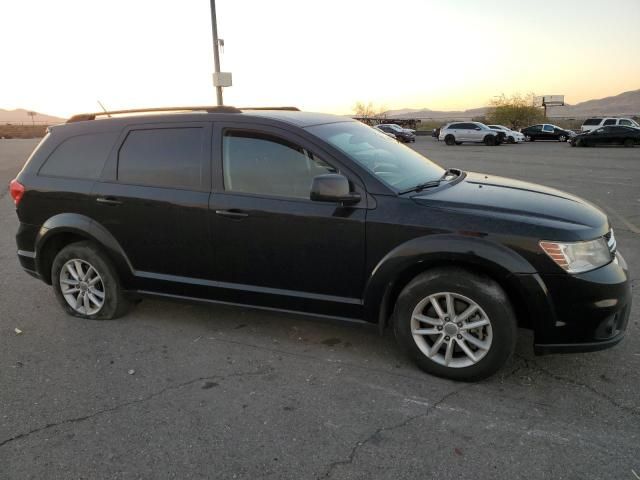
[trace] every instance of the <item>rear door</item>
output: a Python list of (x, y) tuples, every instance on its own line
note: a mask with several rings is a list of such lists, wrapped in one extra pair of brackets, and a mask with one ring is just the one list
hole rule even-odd
[(173, 293), (183, 294), (183, 289), (167, 287), (171, 283), (180, 284), (190, 277), (204, 277), (208, 276), (207, 261), (209, 255), (207, 213), (210, 190), (210, 154), (211, 124), (202, 122), (147, 124), (129, 126), (121, 135), (120, 146), (113, 151), (100, 181), (95, 185), (93, 193), (97, 221), (114, 236), (126, 253), (136, 274), (139, 288), (161, 289), (166, 288)]
[[(317, 145), (296, 134), (276, 127), (243, 123), (219, 122), (214, 127), (214, 189), (209, 206), (209, 223), (211, 234), (212, 263), (210, 269), (225, 299), (235, 302), (266, 305), (272, 307), (332, 314), (358, 316), (360, 311), (365, 261), (365, 225), (367, 196), (360, 179), (346, 170)], [(312, 179), (318, 175), (337, 172), (343, 174), (351, 181), (353, 190), (360, 192), (363, 200), (358, 204), (349, 206), (309, 200)]]

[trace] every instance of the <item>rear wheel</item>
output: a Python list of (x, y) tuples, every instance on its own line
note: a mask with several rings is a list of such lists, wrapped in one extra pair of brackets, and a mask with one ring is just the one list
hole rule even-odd
[(515, 317), (504, 291), (491, 278), (458, 268), (439, 268), (421, 274), (408, 284), (399, 296), (394, 313), (394, 327), (398, 343), (422, 370), (435, 375), (456, 380), (473, 381), (488, 377), (500, 369), (514, 351), (517, 333)]
[(445, 137), (445, 141), (446, 145), (451, 146), (456, 144), (455, 137), (452, 135), (450, 134)]
[(633, 139), (629, 138), (626, 138), (623, 143), (624, 147), (632, 147), (634, 146), (634, 142)]
[(495, 146), (496, 144), (496, 140), (495, 136), (491, 135), (487, 135), (484, 139), (484, 144), (488, 146)]
[(67, 313), (81, 318), (92, 319), (113, 319), (123, 315), (129, 306), (129, 302), (124, 295), (116, 271), (107, 256), (92, 242), (84, 241), (71, 244), (63, 248), (54, 259), (52, 267), (52, 283), (57, 299)]
[(455, 143), (456, 145), (460, 145), (463, 143), (459, 141), (456, 141)]
[(533, 142), (534, 140), (534, 138), (533, 137), (529, 135), (525, 135), (525, 141), (528, 142)]

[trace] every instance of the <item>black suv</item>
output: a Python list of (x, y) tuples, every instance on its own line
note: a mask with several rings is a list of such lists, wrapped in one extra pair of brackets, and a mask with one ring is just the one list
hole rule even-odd
[(20, 223), (17, 235), (18, 260), (29, 273), (52, 285), (60, 304), (69, 314), (88, 319), (112, 319), (124, 313), (131, 299), (148, 295), (216, 302), (377, 323), (381, 331), (391, 324), (400, 344), (422, 369), (434, 374), (460, 380), (476, 380), (494, 373), (513, 352), (518, 326), (534, 329), (536, 353), (589, 351), (613, 346), (623, 338), (631, 305), (630, 284), (626, 263), (619, 253), (607, 215), (589, 203), (564, 192), (524, 182), (453, 169), (445, 170), (411, 149), (361, 123), (341, 117), (287, 110), (240, 110), (229, 107), (209, 107), (166, 113), (96, 118), (97, 114), (77, 115), (66, 124), (52, 127), (10, 186)]

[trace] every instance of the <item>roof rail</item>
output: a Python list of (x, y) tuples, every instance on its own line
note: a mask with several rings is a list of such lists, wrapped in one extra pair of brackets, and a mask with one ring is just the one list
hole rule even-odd
[(243, 107), (239, 109), (242, 110), (252, 110), (256, 111), (267, 110), (291, 111), (300, 111), (300, 109), (296, 107), (292, 106), (284, 106), (280, 107)]
[(187, 106), (185, 107), (164, 107), (137, 109), (120, 110), (89, 113), (79, 114), (75, 115), (68, 119), (66, 123), (72, 123), (82, 121), (94, 120), (98, 117), (136, 113), (169, 112), (192, 111), (204, 111), (208, 113), (241, 113), (240, 109), (230, 106)]

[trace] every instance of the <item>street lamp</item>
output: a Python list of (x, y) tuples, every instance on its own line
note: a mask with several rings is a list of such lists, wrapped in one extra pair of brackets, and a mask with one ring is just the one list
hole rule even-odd
[(222, 106), (223, 104), (222, 88), (231, 86), (232, 84), (231, 72), (220, 72), (219, 47), (219, 42), (217, 30), (217, 24), (215, 4), (215, 0), (210, 0), (211, 18), (213, 42), (214, 66), (213, 83), (216, 89), (217, 106)]

